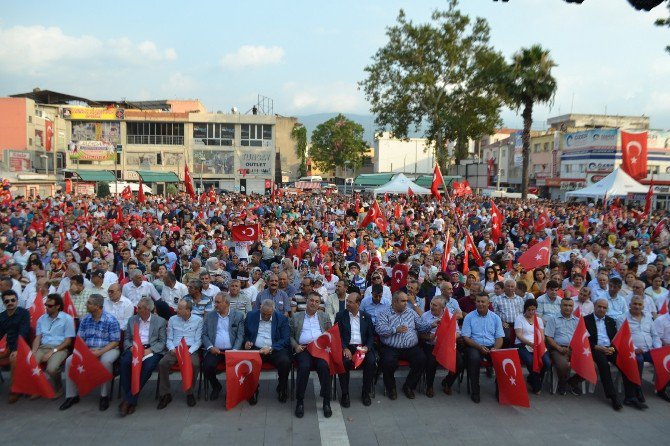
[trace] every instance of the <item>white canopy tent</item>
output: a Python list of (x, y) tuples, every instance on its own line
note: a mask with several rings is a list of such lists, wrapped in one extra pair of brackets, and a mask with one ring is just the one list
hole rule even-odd
[(571, 191), (566, 193), (566, 197), (589, 198), (602, 198), (606, 195), (608, 197), (626, 197), (629, 193), (636, 194), (645, 194), (649, 191), (649, 186), (645, 186), (639, 183), (620, 168), (618, 168), (601, 180), (594, 184), (582, 189)]
[(432, 193), (429, 189), (419, 186), (404, 175), (404, 174), (400, 173), (389, 182), (373, 190), (374, 195), (389, 193), (390, 194), (407, 194), (410, 188), (414, 194), (421, 195), (427, 195)]

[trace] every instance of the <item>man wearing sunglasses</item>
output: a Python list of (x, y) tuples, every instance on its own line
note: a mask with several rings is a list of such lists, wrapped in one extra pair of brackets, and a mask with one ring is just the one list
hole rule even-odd
[[(2, 292), (2, 301), (6, 309), (0, 314), (0, 339), (6, 336), (7, 349), (4, 353), (0, 353), (0, 359), (9, 358), (10, 366), (13, 372), (15, 364), (17, 353), (18, 336), (22, 336), (28, 344), (30, 333), (30, 315), (28, 310), (18, 306), (18, 297), (15, 291), (10, 289)], [(11, 404), (19, 400), (19, 394), (10, 393), (7, 401)], [(11, 389), (11, 382), (9, 387)]]
[(36, 325), (36, 335), (32, 345), (32, 350), (38, 364), (46, 363), (46, 372), (52, 379), (57, 398), (62, 394), (61, 371), (64, 362), (68, 355), (68, 348), (72, 345), (75, 335), (75, 328), (74, 319), (68, 314), (62, 311), (63, 307), (63, 300), (60, 294), (48, 294), (45, 305), (46, 313), (39, 318)]

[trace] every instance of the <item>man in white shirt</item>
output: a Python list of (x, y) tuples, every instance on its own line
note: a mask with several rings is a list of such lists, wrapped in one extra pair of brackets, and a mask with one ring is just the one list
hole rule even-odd
[(161, 300), (167, 304), (172, 310), (171, 315), (176, 312), (179, 301), (188, 294), (188, 288), (182, 283), (177, 280), (175, 274), (170, 271), (165, 274), (164, 280), (164, 284), (161, 295)]
[(135, 309), (133, 304), (129, 299), (122, 295), (120, 285), (117, 283), (111, 285), (106, 292), (108, 297), (104, 301), (103, 309), (114, 316), (119, 323), (121, 330), (126, 330), (128, 321), (132, 315), (133, 316)]
[(104, 270), (103, 287), (104, 285), (107, 289), (111, 284), (119, 282), (118, 276), (113, 272), (109, 271), (109, 263), (105, 260), (101, 258), (99, 265), (100, 269)]
[(200, 274), (200, 280), (202, 281), (203, 287), (201, 293), (208, 298), (213, 301), (214, 297), (221, 291), (219, 287), (215, 285), (211, 284), (211, 277), (209, 273), (205, 271)]
[(31, 254), (27, 249), (26, 243), (24, 239), (19, 239), (16, 243), (16, 250), (12, 257), (17, 264), (21, 266), (22, 270), (27, 266), (28, 259)]
[(391, 291), (389, 287), (383, 284), (383, 276), (379, 273), (373, 273), (372, 280), (373, 285), (371, 285), (366, 288), (364, 294), (364, 298), (372, 298), (372, 287), (375, 283), (383, 286), (382, 299), (391, 302), (392, 296)]
[[(661, 315), (654, 320), (654, 326), (663, 346), (670, 345), (670, 312), (665, 314)], [(670, 397), (667, 392), (668, 386), (664, 387), (666, 388), (656, 393), (658, 396), (667, 401), (670, 402)]]
[(330, 405), (330, 373), (328, 363), (322, 359), (314, 357), (306, 350), (307, 345), (314, 341), (332, 326), (331, 321), (325, 313), (318, 310), (321, 303), (321, 296), (314, 291), (307, 295), (306, 311), (295, 314), (289, 321), (291, 336), (291, 344), (295, 353), (295, 361), (297, 362), (296, 403), (295, 415), (299, 418), (304, 417), (304, 397), (309, 378), (310, 370), (315, 368), (319, 377), (323, 398), (323, 407), (324, 415), (327, 419), (333, 414)]
[(126, 297), (136, 306), (139, 301), (142, 297), (150, 297), (155, 301), (159, 300), (160, 296), (153, 284), (143, 281), (142, 272), (138, 269), (132, 269), (129, 274), (131, 281), (124, 285), (121, 293)]
[(91, 277), (91, 281), (92, 285), (89, 289), (91, 294), (99, 294), (106, 298), (108, 295), (107, 287), (104, 284), (104, 270), (98, 269), (92, 273)]

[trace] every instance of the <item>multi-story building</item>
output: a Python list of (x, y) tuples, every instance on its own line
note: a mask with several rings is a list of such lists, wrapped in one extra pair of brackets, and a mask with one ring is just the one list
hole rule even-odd
[[(268, 192), (275, 180), (282, 181), (282, 169), (276, 165), (284, 160), (290, 170), (295, 162), (295, 141), (290, 138), (290, 131), (298, 119), (258, 113), (240, 114), (234, 110), (229, 113), (209, 113), (198, 100), (179, 101), (109, 102), (89, 100), (47, 91), (36, 91), (0, 100), (0, 113), (11, 118), (0, 130), (0, 148), (8, 154), (3, 156), (3, 176), (7, 164), (20, 165), (18, 159), (24, 159), (21, 169), (28, 176), (47, 170), (44, 161), (50, 161), (51, 171), (45, 182), (53, 185), (57, 178), (66, 180), (66, 189), (72, 188), (81, 193), (93, 193), (95, 183), (119, 180), (139, 181), (140, 177), (159, 194), (164, 193), (168, 184), (183, 182), (184, 165), (188, 163), (196, 188), (211, 188), (258, 193)], [(39, 135), (52, 134), (49, 146), (40, 142)], [(41, 189), (35, 189), (36, 193), (48, 193)], [(40, 113), (44, 114), (43, 119), (37, 119)], [(53, 130), (47, 134), (47, 125)]]

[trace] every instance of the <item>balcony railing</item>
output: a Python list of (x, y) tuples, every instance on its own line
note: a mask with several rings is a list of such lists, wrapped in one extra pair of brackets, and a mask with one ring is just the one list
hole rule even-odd
[(184, 145), (184, 136), (177, 136), (155, 135), (127, 135), (127, 144), (148, 145)]

